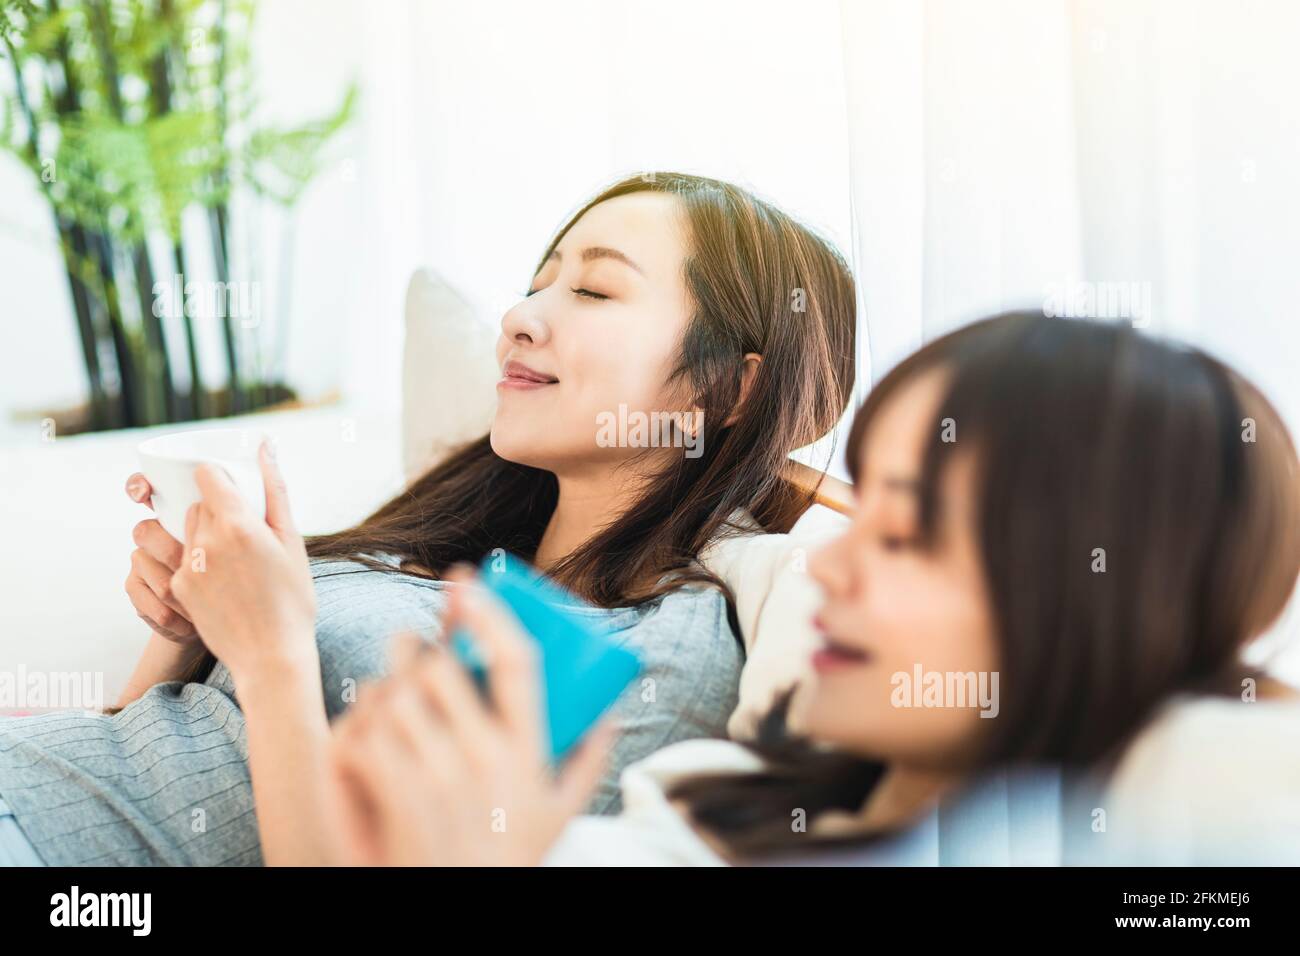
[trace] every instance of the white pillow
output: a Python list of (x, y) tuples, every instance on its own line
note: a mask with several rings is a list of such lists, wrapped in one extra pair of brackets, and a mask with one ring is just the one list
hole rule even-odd
[(403, 468), (408, 482), (417, 478), (459, 446), (488, 433), (496, 406), (495, 384), (501, 375), (494, 355), (498, 329), (481, 317), (481, 311), (430, 269), (416, 270), (408, 285), (405, 314), (405, 340), (403, 356)]
[(815, 505), (799, 520), (789, 534), (770, 534), (724, 540), (701, 555), (703, 564), (730, 586), (736, 598), (737, 615), (747, 655), (740, 682), (738, 705), (728, 721), (728, 735), (734, 740), (751, 740), (778, 695), (812, 678), (811, 655), (821, 641), (811, 621), (821, 601), (820, 591), (807, 572), (810, 555), (840, 531), (846, 519), (821, 505)]
[[(407, 290), (403, 371), (403, 465), (408, 481), (414, 480), (462, 444), (488, 433), (496, 403), (495, 383), (500, 376), (494, 353), (497, 330), (478, 308), (430, 269), (415, 272)], [(728, 584), (736, 596), (739, 621), (748, 657), (741, 676), (739, 702), (727, 725), (733, 739), (749, 738), (778, 693), (809, 676), (809, 657), (818, 640), (811, 622), (818, 600), (818, 592), (806, 573), (808, 555), (844, 520), (818, 505), (802, 518), (789, 535), (758, 535), (722, 541), (701, 557), (704, 564)]]

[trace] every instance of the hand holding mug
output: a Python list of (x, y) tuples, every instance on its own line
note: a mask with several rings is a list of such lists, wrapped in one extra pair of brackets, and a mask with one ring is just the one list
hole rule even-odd
[(229, 668), (242, 695), (255, 684), (275, 684), (283, 675), (319, 666), (315, 641), (315, 596), (304, 543), (291, 518), (287, 490), (268, 441), (259, 448), (260, 477), (266, 492), (260, 507), (252, 507), (226, 471), (210, 462), (199, 464), (193, 472), (200, 498), (185, 511), (185, 558), (170, 579), (171, 591), (182, 603), (210, 650)]
[[(137, 548), (131, 553), (129, 571), (125, 584), (125, 591), (138, 616), (159, 636), (183, 646), (201, 640), (186, 610), (171, 590), (171, 579), (184, 557), (184, 546), (167, 532), (155, 517), (138, 523), (131, 532)], [(130, 498), (151, 508), (152, 488), (143, 473), (134, 473), (127, 479), (126, 490)]]
[(186, 553), (182, 542), (186, 509), (200, 497), (193, 471), (202, 462), (216, 463), (239, 488), (254, 513), (265, 517), (265, 495), (257, 452), (263, 434), (257, 429), (206, 428), (167, 433), (141, 442), (138, 451), (143, 471), (132, 474), (126, 484), (128, 496), (152, 509), (156, 516), (136, 524), (132, 535), (137, 547), (131, 556), (131, 568), (124, 588), (138, 615), (162, 638), (186, 646), (200, 640), (191, 615), (174, 593), (171, 582)]

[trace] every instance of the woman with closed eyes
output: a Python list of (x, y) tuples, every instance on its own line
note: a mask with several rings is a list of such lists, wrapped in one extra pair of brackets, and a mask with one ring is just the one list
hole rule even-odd
[[(115, 712), (0, 719), (0, 829), (45, 864), (233, 864), (326, 859), (317, 836), (329, 801), (318, 780), (329, 759), (329, 722), (353, 702), (357, 685), (384, 674), (390, 636), (405, 629), (439, 641), (450, 568), (504, 551), (523, 556), (587, 601), (586, 613), (641, 655), (646, 671), (614, 706), (619, 726), (608, 768), (589, 794), (585, 808), (598, 815), (618, 811), (620, 768), (676, 741), (721, 735), (735, 703), (743, 651), (732, 625), (728, 590), (697, 559), (707, 544), (724, 535), (786, 530), (809, 498), (784, 479), (788, 453), (828, 432), (846, 407), (853, 380), (855, 294), (850, 270), (830, 244), (774, 207), (731, 184), (683, 174), (659, 173), (618, 182), (582, 206), (546, 247), (524, 296), (503, 316), (496, 354), (502, 370), (492, 431), (439, 464), (355, 527), (304, 540), (294, 528), (288, 492), (269, 453), (263, 455), (268, 519), (255, 520), (219, 473), (198, 469), (204, 502), (192, 508), (184, 542), (172, 539), (154, 519), (137, 524), (126, 593), (153, 634)], [(690, 432), (666, 447), (622, 447), (600, 438), (600, 422), (621, 409), (664, 414)], [(134, 474), (127, 489), (136, 501), (148, 501), (148, 482)], [(201, 546), (207, 567), (196, 572), (187, 556)]]

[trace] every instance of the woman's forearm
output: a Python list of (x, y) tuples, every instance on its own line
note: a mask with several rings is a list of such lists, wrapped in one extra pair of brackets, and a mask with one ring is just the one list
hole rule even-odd
[(150, 688), (160, 683), (181, 679), (206, 652), (203, 644), (197, 640), (182, 644), (160, 636), (155, 632), (151, 632), (148, 642), (132, 674), (118, 699), (115, 708), (120, 709), (135, 701)]
[(250, 772), (264, 859), (266, 865), (330, 865), (339, 862), (331, 852), (327, 781), (330, 735), (317, 659), (266, 671), (248, 679), (235, 675), (236, 693), (246, 720)]

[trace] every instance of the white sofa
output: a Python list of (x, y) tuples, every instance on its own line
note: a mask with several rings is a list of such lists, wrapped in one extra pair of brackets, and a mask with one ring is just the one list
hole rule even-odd
[[(139, 469), (134, 449), (141, 440), (179, 426), (163, 426), (42, 441), (35, 428), (31, 441), (0, 451), (0, 485), (4, 490), (4, 523), (9, 545), (0, 550), (0, 576), (4, 594), (0, 606), (0, 669), (26, 668), (27, 672), (103, 672), (104, 693), (111, 703), (127, 679), (149, 633), (124, 594), (134, 524), (149, 515), (147, 508), (129, 501), (123, 489), (128, 474)], [(254, 422), (277, 438), (297, 521), (305, 533), (328, 531), (356, 520), (402, 486), (400, 417), (342, 406), (262, 414), (204, 423), (211, 428)]]

